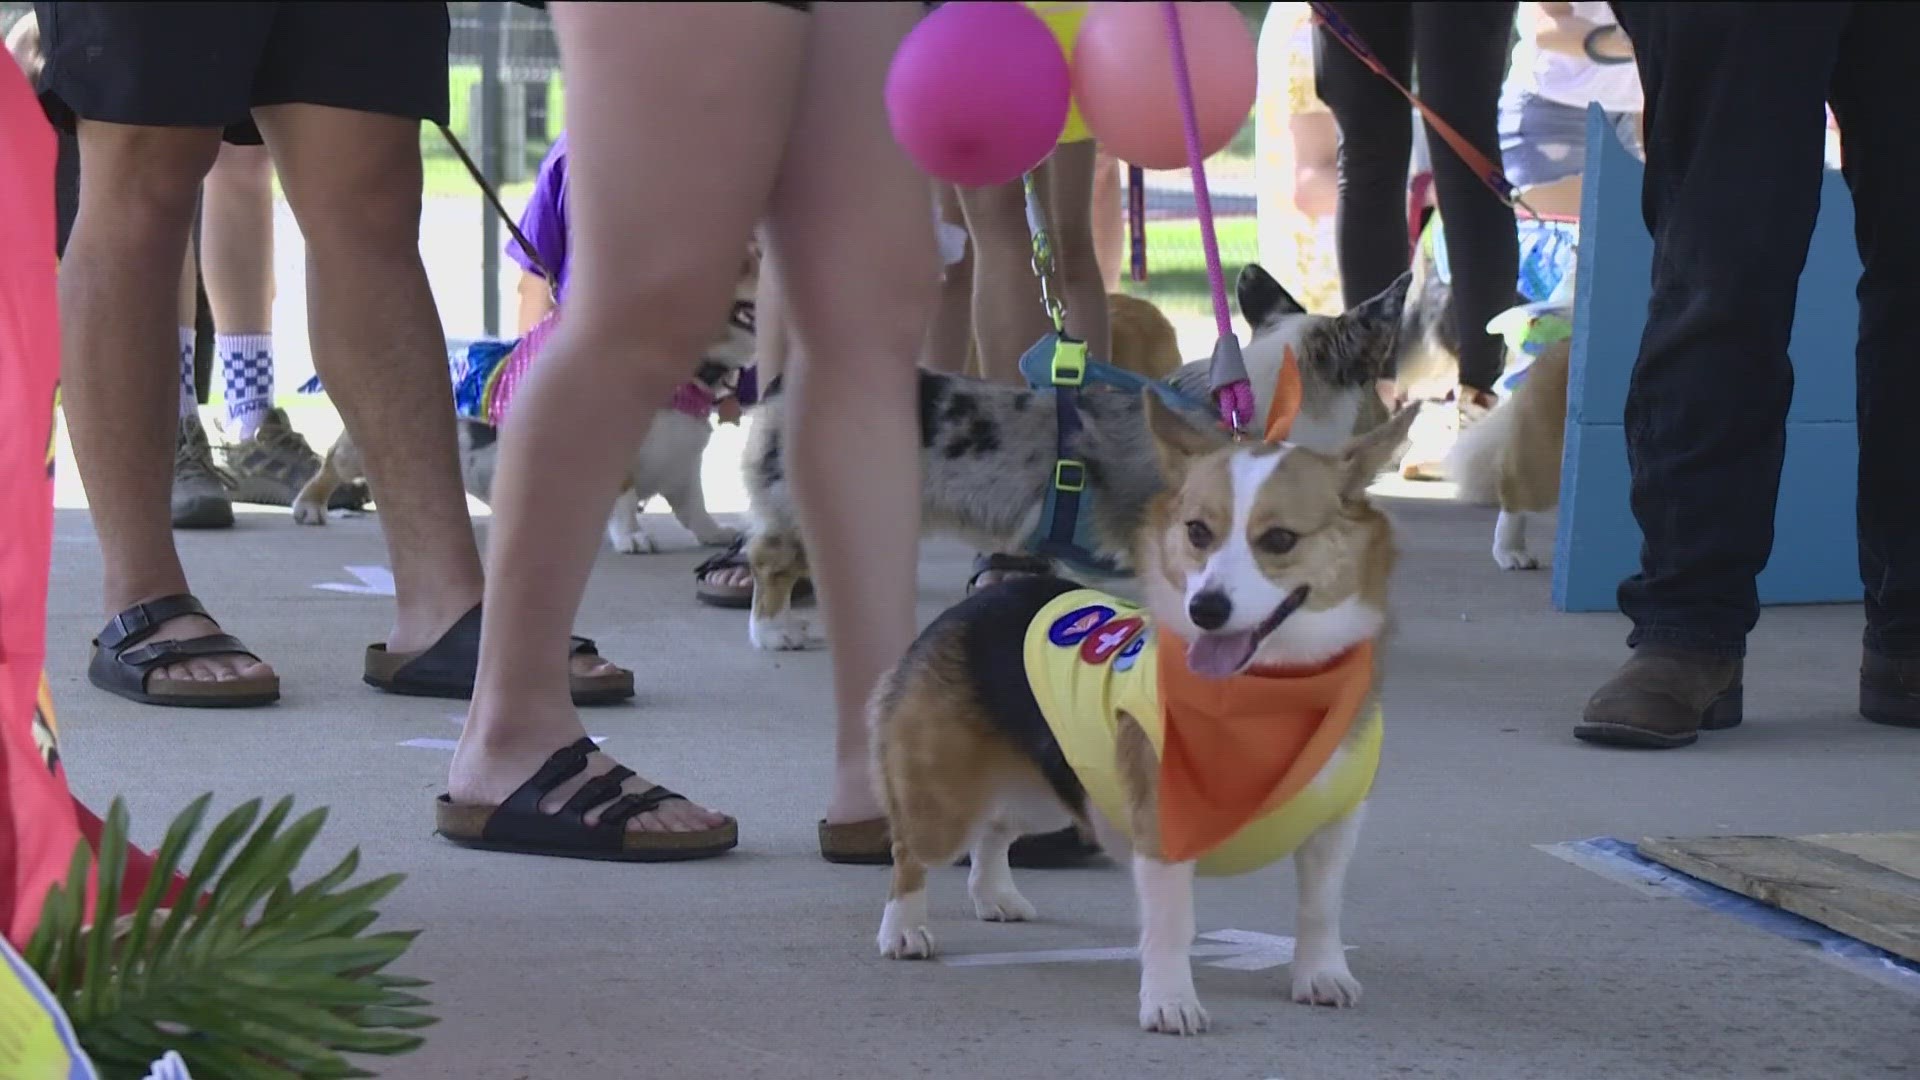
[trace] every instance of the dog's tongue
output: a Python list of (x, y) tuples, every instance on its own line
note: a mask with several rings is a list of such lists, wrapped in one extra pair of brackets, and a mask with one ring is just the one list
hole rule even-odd
[(1233, 676), (1250, 661), (1256, 647), (1255, 630), (1250, 630), (1228, 633), (1204, 633), (1197, 636), (1189, 646), (1187, 657), (1189, 669), (1204, 677), (1223, 678)]

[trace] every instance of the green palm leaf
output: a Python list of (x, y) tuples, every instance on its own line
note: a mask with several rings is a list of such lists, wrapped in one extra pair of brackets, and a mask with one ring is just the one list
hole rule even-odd
[(87, 911), (87, 883), (95, 854), (85, 842), (77, 847), (66, 883), (50, 891), (36, 932), (23, 954), (62, 1003), (81, 1043), (106, 1078), (138, 1078), (168, 1049), (178, 1051), (197, 1080), (277, 1080), (369, 1076), (346, 1055), (398, 1055), (417, 1048), (423, 1040), (415, 1031), (437, 1021), (411, 991), (428, 984), (383, 970), (409, 948), (415, 932), (368, 932), (380, 915), (375, 907), (400, 885), (402, 874), (351, 883), (360, 861), (357, 850), (305, 886), (295, 886), (291, 877), (322, 828), (327, 812), (316, 809), (289, 823), (293, 800), (284, 798), (262, 816), (259, 799), (239, 806), (208, 830), (181, 896), (203, 898), (165, 910), (160, 906), (207, 814), (209, 795), (196, 799), (173, 823), (155, 855), (155, 872), (131, 915), (117, 916), (127, 859), (128, 814), (120, 799), (109, 808), (99, 847), (97, 902)]

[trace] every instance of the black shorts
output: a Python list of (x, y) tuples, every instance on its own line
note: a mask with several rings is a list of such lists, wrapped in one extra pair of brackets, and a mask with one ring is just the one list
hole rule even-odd
[(65, 129), (80, 119), (140, 126), (222, 128), (227, 142), (258, 145), (262, 140), (249, 115), (254, 106), (313, 104), (440, 123), (449, 119), (448, 50), (450, 26), (445, 2), (179, 2), (148, 0), (144, 2), (36, 2), (45, 63), (38, 89), (51, 120)]

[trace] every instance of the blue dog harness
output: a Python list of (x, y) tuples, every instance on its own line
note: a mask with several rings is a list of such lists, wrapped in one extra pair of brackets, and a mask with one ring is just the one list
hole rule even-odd
[(1086, 464), (1074, 452), (1073, 443), (1083, 428), (1079, 407), (1079, 392), (1087, 385), (1103, 386), (1135, 395), (1151, 387), (1171, 408), (1202, 411), (1207, 408), (1165, 383), (1149, 379), (1113, 365), (1088, 358), (1086, 343), (1069, 337), (1062, 331), (1045, 336), (1022, 356), (1018, 368), (1030, 389), (1052, 391), (1056, 415), (1056, 459), (1037, 528), (1025, 546), (1030, 553), (1059, 561), (1090, 576), (1121, 577), (1125, 573), (1114, 560), (1094, 555), (1090, 513), (1086, 513)]

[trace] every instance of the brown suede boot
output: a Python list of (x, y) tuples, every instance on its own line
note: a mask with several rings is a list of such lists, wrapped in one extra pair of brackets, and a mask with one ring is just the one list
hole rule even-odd
[(1920, 660), (1895, 660), (1864, 651), (1860, 679), (1860, 715), (1872, 722), (1901, 727), (1920, 728)]
[(1676, 748), (1696, 742), (1698, 731), (1723, 729), (1739, 725), (1743, 715), (1742, 660), (1671, 652), (1652, 653), (1639, 648), (1609, 681), (1596, 691), (1585, 708), (1582, 722), (1574, 729), (1575, 738), (1594, 743), (1643, 748)]

